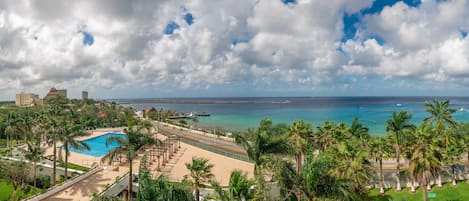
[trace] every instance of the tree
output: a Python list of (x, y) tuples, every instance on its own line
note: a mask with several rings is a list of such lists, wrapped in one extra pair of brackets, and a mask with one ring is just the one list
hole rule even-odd
[[(236, 143), (242, 145), (246, 151), (248, 156), (254, 163), (254, 174), (256, 178), (256, 182), (257, 188), (256, 192), (258, 197), (266, 198), (265, 191), (264, 193), (265, 186), (263, 170), (263, 166), (267, 164), (271, 160), (273, 155), (285, 154), (291, 153), (291, 147), (288, 142), (279, 132), (281, 132), (284, 130), (273, 126), (270, 120), (265, 119), (261, 121), (259, 126), (257, 130), (248, 129), (248, 132), (243, 135), (235, 134)], [(250, 136), (249, 141), (246, 136)]]
[[(449, 100), (442, 101), (435, 99), (431, 102), (425, 102), (426, 111), (431, 115), (423, 120), (424, 122), (432, 124), (435, 128), (436, 133), (438, 138), (443, 139), (443, 147), (450, 151), (449, 147), (456, 144), (456, 140), (448, 131), (447, 133), (447, 128), (455, 129), (457, 125), (456, 121), (454, 120), (452, 115), (457, 111), (453, 108), (449, 108), (449, 104), (450, 104)], [(438, 187), (442, 187), (441, 175), (438, 173)]]
[(7, 141), (7, 147), (10, 148), (11, 144), (11, 136), (13, 136), (15, 131), (16, 131), (15, 124), (17, 120), (17, 115), (15, 112), (11, 111), (10, 111), (6, 119), (5, 124), (6, 126), (4, 130)]
[(427, 201), (427, 189), (426, 187), (435, 177), (442, 165), (441, 160), (441, 148), (437, 145), (436, 140), (437, 140), (435, 131), (432, 126), (425, 123), (422, 123), (413, 133), (415, 140), (414, 148), (412, 156), (409, 167), (410, 171), (420, 182), (422, 188), (423, 196), (423, 200)]
[(132, 191), (132, 178), (133, 174), (132, 171), (133, 161), (137, 155), (137, 151), (145, 145), (154, 144), (156, 143), (155, 139), (148, 135), (143, 134), (137, 126), (133, 126), (128, 128), (124, 129), (125, 137), (116, 136), (110, 137), (106, 139), (106, 146), (108, 146), (112, 143), (117, 143), (117, 147), (116, 147), (109, 151), (106, 155), (102, 157), (101, 161), (103, 162), (107, 161), (110, 165), (114, 159), (118, 158), (121, 154), (125, 155), (129, 165), (129, 178), (127, 199), (130, 200), (132, 199), (131, 195)]
[(46, 135), (48, 145), (53, 147), (53, 156), (52, 160), (53, 164), (53, 169), (51, 178), (52, 182), (52, 186), (56, 184), (56, 179), (57, 153), (57, 142), (60, 141), (60, 126), (59, 120), (53, 117), (50, 117), (48, 120), (49, 129)]
[(138, 188), (136, 200), (139, 201), (192, 201), (193, 197), (189, 190), (179, 185), (175, 184), (171, 184), (168, 182), (161, 176), (155, 180), (152, 179), (148, 166), (147, 155), (144, 155), (141, 160), (138, 178)]
[(36, 187), (37, 169), (37, 163), (42, 159), (45, 152), (45, 150), (42, 146), (41, 148), (41, 143), (40, 139), (36, 139), (32, 140), (31, 139), (26, 141), (27, 145), (27, 149), (25, 151), (25, 158), (32, 162), (33, 166), (33, 186)]
[(17, 191), (22, 185), (25, 181), (29, 175), (29, 169), (28, 165), (24, 162), (20, 161), (14, 161), (12, 162), (4, 162), (0, 163), (0, 174), (7, 182), (11, 183), (13, 187), (13, 191), (12, 200), (16, 200), (17, 198)]
[(213, 181), (212, 185), (219, 196), (218, 200), (225, 201), (234, 201), (239, 200), (244, 201), (253, 198), (254, 191), (250, 188), (254, 185), (255, 181), (254, 180), (248, 179), (247, 174), (239, 170), (235, 170), (231, 172), (231, 173), (227, 190), (222, 189), (218, 183)]
[(391, 138), (394, 144), (396, 161), (396, 171), (397, 185), (396, 190), (401, 192), (400, 173), (400, 164), (401, 150), (401, 146), (403, 139), (408, 131), (412, 130), (416, 127), (410, 123), (412, 116), (405, 111), (400, 111), (399, 113), (393, 112), (392, 119), (386, 119), (386, 129), (390, 138)]
[(383, 164), (383, 159), (390, 157), (392, 152), (392, 148), (386, 138), (380, 137), (373, 137), (370, 144), (370, 153), (373, 158), (373, 159), (377, 161), (379, 165), (379, 185), (380, 191), (379, 189), (380, 194), (384, 194), (384, 185)]
[(366, 142), (368, 142), (370, 137), (371, 137), (369, 133), (369, 128), (360, 123), (358, 118), (354, 118), (354, 119), (350, 127), (349, 131), (351, 135), (352, 136), (360, 140), (367, 149), (368, 145)]
[(425, 104), (426, 110), (431, 116), (424, 119), (424, 122), (432, 124), (434, 126), (438, 136), (445, 137), (445, 146), (449, 146), (449, 144), (454, 143), (454, 139), (449, 135), (445, 131), (447, 127), (456, 128), (457, 124), (452, 115), (457, 111), (453, 108), (449, 108), (449, 100), (441, 101), (435, 98), (432, 103), (426, 101)]
[(345, 141), (336, 146), (329, 148), (325, 154), (332, 158), (335, 162), (334, 167), (329, 170), (331, 175), (340, 180), (349, 180), (351, 189), (353, 192), (359, 195), (366, 195), (366, 190), (365, 185), (370, 181), (371, 175), (372, 164), (368, 159), (368, 150), (364, 149), (360, 146), (360, 142), (356, 140), (348, 140), (350, 141)]
[[(74, 124), (70, 124), (66, 121), (62, 121), (59, 126), (60, 126), (58, 141), (62, 142), (63, 145), (61, 150), (65, 152), (65, 158), (64, 163), (65, 167), (64, 176), (67, 181), (68, 177), (68, 157), (70, 154), (70, 148), (76, 149), (79, 150), (90, 150), (90, 148), (88, 144), (87, 144), (83, 141), (77, 140), (77, 138), (82, 137), (90, 135), (82, 130), (84, 129), (79, 125)], [(60, 153), (61, 155), (62, 151), (60, 151), (59, 155)]]
[(214, 176), (211, 171), (212, 171), (213, 165), (208, 163), (209, 160), (204, 158), (193, 157), (191, 163), (186, 163), (186, 168), (190, 171), (190, 175), (185, 175), (186, 180), (190, 178), (192, 181), (193, 186), (195, 190), (195, 196), (197, 201), (201, 200), (200, 199), (200, 188), (204, 187), (207, 183), (209, 183)]
[(327, 121), (322, 125), (317, 127), (317, 132), (316, 132), (314, 140), (320, 152), (324, 152), (327, 148), (332, 146), (338, 144), (341, 138), (344, 138), (343, 134), (343, 130), (340, 129), (339, 126), (332, 122)]
[[(306, 150), (307, 143), (312, 139), (313, 131), (311, 124), (308, 124), (301, 120), (296, 120), (298, 121), (293, 122), (292, 126), (289, 129), (288, 136), (289, 134), (288, 139), (293, 145), (294, 153), (296, 164), (296, 170), (298, 174), (301, 174), (301, 169), (303, 165), (304, 158)], [(297, 191), (297, 196), (300, 201), (301, 198), (301, 193), (299, 188)]]

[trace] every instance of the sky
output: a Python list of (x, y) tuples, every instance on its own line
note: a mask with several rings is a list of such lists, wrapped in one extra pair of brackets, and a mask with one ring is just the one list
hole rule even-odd
[(82, 90), (88, 90), (91, 98), (208, 97), (263, 96), (466, 96), (469, 89), (469, 11), (469, 0), (241, 0), (141, 0), (137, 1), (119, 0), (90, 0), (74, 1), (52, 0), (1, 0), (0, 8), (0, 100), (13, 100), (16, 92), (34, 92), (43, 97), (51, 87), (66, 88), (72, 98), (79, 97)]

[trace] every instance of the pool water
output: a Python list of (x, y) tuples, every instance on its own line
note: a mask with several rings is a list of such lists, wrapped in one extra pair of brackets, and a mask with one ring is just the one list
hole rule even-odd
[(70, 148), (69, 150), (76, 153), (84, 154), (96, 157), (100, 157), (103, 156), (109, 152), (109, 151), (118, 146), (119, 145), (115, 142), (114, 142), (110, 144), (106, 148), (106, 142), (107, 138), (111, 137), (116, 136), (123, 138), (126, 136), (124, 134), (112, 133), (108, 133), (106, 134), (85, 140), (82, 142), (85, 142), (90, 148), (90, 150), (78, 150), (71, 147)]

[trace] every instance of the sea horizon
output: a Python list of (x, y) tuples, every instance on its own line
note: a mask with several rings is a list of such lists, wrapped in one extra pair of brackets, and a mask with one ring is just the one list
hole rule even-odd
[(314, 128), (321, 125), (327, 121), (350, 124), (354, 118), (359, 118), (360, 122), (369, 127), (371, 134), (381, 136), (386, 134), (385, 127), (385, 120), (391, 118), (393, 111), (399, 111), (404, 110), (413, 115), (412, 123), (419, 124), (423, 119), (429, 115), (425, 110), (424, 103), (435, 98), (444, 100), (449, 99), (452, 107), (458, 111), (453, 115), (457, 121), (463, 121), (469, 119), (469, 97), (465, 96), (404, 96), (399, 97), (385, 96), (365, 97), (361, 96), (351, 97), (340, 97), (222, 97), (210, 98), (206, 97), (178, 98), (150, 98), (128, 99), (112, 99), (125, 106), (131, 107), (137, 110), (141, 110), (149, 106), (157, 108), (161, 108), (175, 111), (179, 113), (202, 112), (207, 112), (212, 115), (209, 117), (198, 117), (199, 121), (194, 126), (206, 128), (222, 128), (230, 132), (241, 131), (256, 127), (262, 119), (270, 119), (275, 123), (291, 123), (296, 120), (300, 119), (312, 124)]

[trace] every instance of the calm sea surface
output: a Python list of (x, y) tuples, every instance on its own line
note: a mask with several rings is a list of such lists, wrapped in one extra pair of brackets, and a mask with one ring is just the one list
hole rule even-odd
[[(283, 97), (281, 98), (175, 98), (153, 99), (123, 99), (115, 100), (126, 106), (130, 106), (135, 109), (140, 110), (148, 106), (173, 110), (181, 113), (198, 112), (208, 112), (212, 114), (210, 117), (199, 117), (199, 121), (198, 126), (207, 127), (221, 127), (233, 131), (242, 131), (248, 128), (253, 128), (257, 126), (260, 120), (267, 118), (272, 119), (274, 123), (290, 123), (298, 119), (302, 119), (310, 123), (315, 127), (327, 121), (350, 123), (357, 116), (362, 123), (369, 127), (372, 134), (377, 135), (382, 135), (386, 134), (385, 127), (385, 120), (391, 118), (393, 111), (406, 110), (413, 115), (412, 123), (419, 123), (430, 114), (425, 111), (424, 102), (432, 100), (434, 97), (315, 97)], [(458, 121), (469, 121), (469, 97), (437, 97), (440, 99), (449, 99), (451, 102), (451, 107), (457, 109), (454, 118)]]

